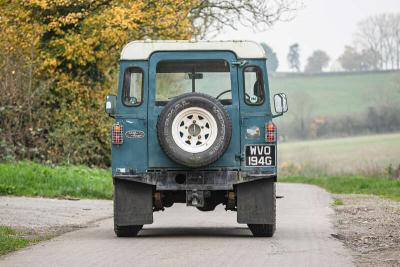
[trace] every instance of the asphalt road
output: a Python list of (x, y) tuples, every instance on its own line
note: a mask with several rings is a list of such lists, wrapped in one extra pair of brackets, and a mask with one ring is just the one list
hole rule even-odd
[(278, 226), (274, 238), (253, 238), (246, 226), (237, 224), (235, 212), (226, 212), (221, 205), (213, 212), (200, 212), (193, 208), (186, 207), (181, 204), (155, 214), (155, 223), (144, 227), (137, 238), (116, 238), (113, 232), (111, 219), (104, 220), (91, 227), (68, 233), (46, 242), (16, 252), (0, 259), (0, 266), (190, 266), (352, 266), (352, 259), (349, 251), (344, 248), (341, 242), (330, 236), (334, 231), (331, 222), (333, 212), (330, 207), (331, 199), (328, 193), (314, 186), (307, 185), (279, 184), (276, 193), (285, 197), (277, 200)]
[(112, 201), (106, 200), (91, 200), (87, 199), (75, 200), (56, 199), (42, 198), (6, 196), (0, 196), (0, 225), (6, 225), (22, 231), (30, 231), (43, 234), (50, 234), (50, 235), (68, 232), (74, 229), (85, 227), (93, 222), (112, 217), (113, 213), (112, 206)]

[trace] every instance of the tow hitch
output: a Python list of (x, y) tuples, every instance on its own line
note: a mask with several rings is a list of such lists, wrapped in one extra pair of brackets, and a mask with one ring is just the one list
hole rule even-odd
[(190, 190), (186, 191), (186, 202), (187, 206), (202, 207), (204, 207), (204, 191), (198, 190)]

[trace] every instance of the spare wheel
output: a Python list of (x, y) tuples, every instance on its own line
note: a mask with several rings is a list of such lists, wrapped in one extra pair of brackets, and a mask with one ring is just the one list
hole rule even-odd
[(211, 96), (199, 93), (188, 93), (172, 99), (164, 108), (159, 117), (157, 124), (157, 132), (159, 143), (166, 154), (174, 161), (182, 165), (195, 168), (208, 165), (216, 161), (223, 155), (230, 143), (232, 128), (231, 122), (225, 109), (221, 103)]

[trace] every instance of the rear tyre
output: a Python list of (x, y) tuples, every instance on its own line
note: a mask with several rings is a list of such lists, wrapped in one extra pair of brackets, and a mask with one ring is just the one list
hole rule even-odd
[(274, 181), (263, 179), (251, 182), (239, 184), (237, 187), (237, 200), (238, 222), (241, 223), (247, 224), (254, 237), (273, 237), (276, 227), (276, 186)]
[(124, 226), (120, 226), (114, 225), (114, 230), (117, 237), (133, 237), (137, 236), (138, 232), (142, 229), (143, 225)]
[(276, 224), (248, 224), (248, 226), (254, 237), (272, 237), (275, 231), (276, 226), (274, 225)]
[(138, 232), (143, 228), (143, 224), (148, 224), (153, 222), (152, 213), (153, 215), (152, 206), (152, 185), (143, 184), (125, 180), (114, 179), (114, 231), (117, 237), (132, 237), (137, 236)]

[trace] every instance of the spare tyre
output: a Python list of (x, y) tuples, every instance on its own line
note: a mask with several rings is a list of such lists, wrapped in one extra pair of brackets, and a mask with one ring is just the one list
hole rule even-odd
[(179, 164), (194, 168), (202, 167), (211, 164), (220, 158), (226, 150), (230, 142), (232, 129), (231, 121), (225, 109), (221, 103), (211, 96), (199, 93), (188, 93), (177, 97), (171, 100), (164, 108), (159, 117), (157, 124), (157, 133), (159, 142), (162, 148), (169, 158)]

